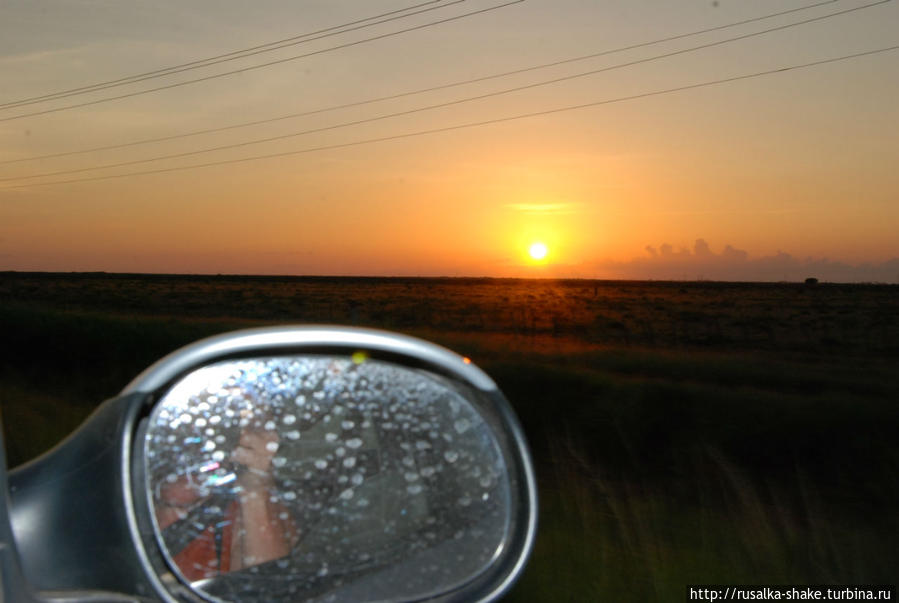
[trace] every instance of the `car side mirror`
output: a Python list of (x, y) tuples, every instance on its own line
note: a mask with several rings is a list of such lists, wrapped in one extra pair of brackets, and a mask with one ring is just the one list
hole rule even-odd
[[(526, 443), (514, 414), (493, 381), (466, 359), (421, 340), (379, 331), (332, 327), (282, 327), (237, 332), (205, 340), (171, 354), (145, 371), (54, 451), (10, 474), (11, 519), (23, 571), (32, 592), (58, 591), (103, 593), (177, 600), (252, 601), (493, 600), (505, 593), (521, 572), (533, 543), (536, 525), (536, 486)], [(70, 530), (74, 537), (59, 536), (67, 517)]]

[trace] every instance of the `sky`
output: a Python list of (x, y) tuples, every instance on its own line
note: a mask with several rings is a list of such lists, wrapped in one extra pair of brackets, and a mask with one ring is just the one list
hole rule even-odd
[[(643, 0), (372, 0), (244, 1), (5, 0), (0, 12), (0, 270), (260, 274), (758, 280), (899, 281), (899, 5), (897, 1)], [(538, 261), (527, 252), (539, 240), (549, 251)]]

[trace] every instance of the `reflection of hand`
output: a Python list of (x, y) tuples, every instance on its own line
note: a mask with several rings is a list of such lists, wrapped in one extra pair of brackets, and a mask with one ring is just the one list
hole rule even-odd
[(155, 507), (156, 516), (161, 528), (163, 529), (179, 520), (184, 519), (187, 515), (188, 509), (203, 499), (203, 495), (199, 489), (187, 475), (181, 475), (173, 482), (164, 482), (161, 486), (158, 498)]
[(238, 499), (240, 508), (232, 525), (233, 539), (231, 543), (230, 569), (235, 570), (286, 556), (297, 538), (297, 530), (286, 509), (272, 498), (275, 488), (272, 472), (272, 460), (279, 447), (279, 438), (273, 430), (245, 429), (240, 436), (239, 445), (232, 451), (231, 460), (244, 466), (245, 470), (239, 472), (237, 482), (241, 489)]
[(271, 481), (271, 469), (272, 459), (278, 448), (279, 439), (275, 431), (245, 430), (240, 435), (239, 445), (232, 451), (231, 458), (234, 462), (244, 465), (247, 469), (237, 480), (245, 487), (258, 486)]

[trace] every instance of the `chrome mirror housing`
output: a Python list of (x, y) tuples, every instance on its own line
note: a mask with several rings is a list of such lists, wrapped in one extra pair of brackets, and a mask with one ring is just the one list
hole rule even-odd
[(425, 341), (378, 331), (331, 327), (294, 327), (243, 331), (198, 342), (159, 361), (125, 388), (123, 395), (146, 393), (154, 399), (133, 440), (131, 465), (132, 531), (157, 591), (166, 598), (237, 601), (494, 600), (506, 592), (522, 570), (533, 543), (536, 524), (536, 489), (529, 455), (518, 422), (496, 385), (467, 359)]

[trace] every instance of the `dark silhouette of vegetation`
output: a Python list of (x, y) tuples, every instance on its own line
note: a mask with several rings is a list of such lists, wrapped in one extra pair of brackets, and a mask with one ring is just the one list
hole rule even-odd
[(18, 274), (0, 274), (0, 391), (9, 457), (14, 464), (41, 452), (72, 430), (101, 400), (114, 394), (152, 361), (198, 338), (237, 328), (277, 323), (344, 323), (398, 330), (435, 341), (472, 358), (496, 380), (518, 411), (534, 451), (543, 502), (540, 533), (533, 561), (510, 600), (596, 600), (641, 601), (681, 599), (687, 583), (888, 583), (899, 563), (893, 536), (899, 532), (899, 404), (899, 286), (818, 284), (810, 295), (805, 284), (621, 282), (470, 279), (370, 279)]

